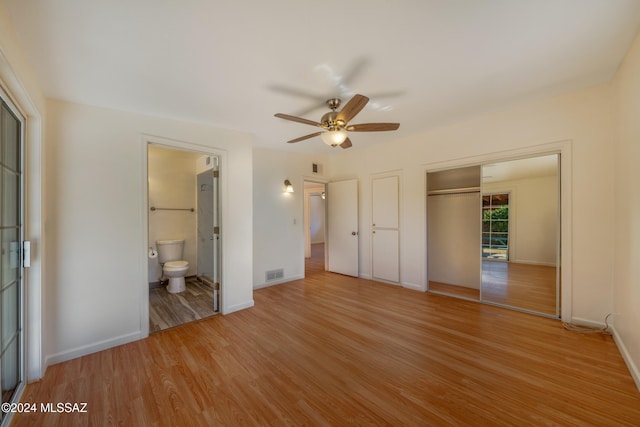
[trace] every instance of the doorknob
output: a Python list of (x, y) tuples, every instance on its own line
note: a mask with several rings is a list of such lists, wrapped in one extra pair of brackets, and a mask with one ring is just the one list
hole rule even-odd
[(351, 235), (352, 234), (354, 236), (356, 236), (358, 233), (356, 231), (352, 231)]

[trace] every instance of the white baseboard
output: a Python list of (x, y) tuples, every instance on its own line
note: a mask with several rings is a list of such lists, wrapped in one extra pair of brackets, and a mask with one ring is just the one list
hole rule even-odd
[(598, 322), (586, 319), (581, 318), (573, 317), (570, 322), (576, 325), (589, 327), (592, 328), (605, 328), (606, 324), (603, 322)]
[(100, 341), (61, 352), (46, 356), (45, 359), (45, 366), (48, 366), (97, 352), (141, 339), (142, 335), (141, 331), (137, 331), (129, 334), (122, 335), (118, 337)]
[(222, 314), (225, 315), (248, 308), (250, 308), (254, 306), (254, 301), (252, 298), (252, 300), (239, 304), (237, 304), (227, 308)]
[(610, 326), (609, 329), (612, 333), (615, 342), (630, 372), (639, 391), (640, 391), (640, 371), (634, 362), (629, 352), (622, 339), (616, 330), (614, 326)]
[(421, 285), (406, 282), (402, 282), (402, 286), (405, 288), (413, 290), (418, 291), (424, 292), (425, 291)]
[(304, 275), (297, 275), (277, 280), (276, 280), (255, 285), (253, 287), (254, 290), (272, 286), (281, 284), (301, 279), (305, 278), (304, 277)]

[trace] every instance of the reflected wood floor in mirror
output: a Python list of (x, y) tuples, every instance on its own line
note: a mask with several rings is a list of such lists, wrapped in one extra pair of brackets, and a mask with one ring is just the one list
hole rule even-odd
[[(508, 262), (482, 261), (482, 300), (485, 301), (545, 314), (556, 316), (556, 271), (555, 267)], [(429, 291), (475, 300), (481, 300), (480, 290), (466, 287), (429, 281)]]
[(216, 314), (213, 309), (213, 289), (211, 285), (205, 281), (201, 281), (195, 278), (186, 278), (186, 291), (175, 294), (168, 293), (165, 286), (150, 287), (149, 292), (149, 331), (152, 333), (211, 316)]
[(510, 262), (503, 262), (483, 261), (482, 266), (482, 300), (556, 316), (556, 268), (550, 266), (534, 265)]
[(577, 334), (564, 329), (560, 321), (493, 306), (326, 272), (316, 272), (311, 277), (253, 291), (254, 307), (161, 331), (144, 339), (48, 367), (43, 380), (27, 385), (23, 402), (87, 402), (88, 413), (24, 413), (15, 415), (12, 426), (206, 426), (348, 426), (353, 425), (432, 426), (451, 425), (496, 426), (587, 425), (610, 426), (640, 426), (640, 394), (611, 336)]
[(478, 301), (480, 298), (480, 290), (472, 288), (442, 283), (433, 281), (429, 281), (428, 285), (429, 287), (429, 291), (436, 292), (459, 297), (466, 298)]

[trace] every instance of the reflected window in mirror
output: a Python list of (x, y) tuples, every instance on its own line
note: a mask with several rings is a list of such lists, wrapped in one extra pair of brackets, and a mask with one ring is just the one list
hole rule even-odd
[(483, 259), (509, 261), (509, 193), (500, 193), (498, 194), (483, 194), (482, 199), (482, 255)]

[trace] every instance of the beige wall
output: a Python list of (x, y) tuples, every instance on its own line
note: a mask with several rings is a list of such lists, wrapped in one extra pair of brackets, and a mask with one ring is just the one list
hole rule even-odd
[[(614, 224), (615, 244), (615, 268), (613, 277), (614, 315), (613, 320), (616, 332), (616, 338), (631, 369), (637, 384), (640, 389), (640, 215), (640, 36), (635, 41), (614, 80), (614, 87), (616, 98), (615, 110), (616, 124), (616, 144), (608, 147), (615, 153), (615, 181), (612, 189), (615, 195), (615, 203), (603, 218), (602, 225)], [(601, 227), (611, 231), (611, 227)]]
[(48, 128), (46, 200), (50, 215), (47, 225), (47, 271), (45, 297), (45, 353), (49, 364), (143, 337), (148, 320), (144, 305), (148, 303), (146, 219), (146, 145), (147, 135), (156, 135), (164, 140), (197, 145), (203, 151), (216, 150), (222, 153), (224, 171), (221, 178), (222, 210), (222, 291), (223, 313), (252, 306), (252, 191), (252, 156), (250, 135), (196, 124), (50, 100), (46, 106), (51, 119)]
[[(322, 175), (313, 175), (312, 170), (312, 163), (326, 164), (327, 160), (324, 156), (294, 153), (286, 153), (281, 151), (264, 149), (254, 149), (253, 185), (254, 189), (253, 198), (256, 209), (253, 221), (254, 232), (253, 275), (253, 284), (256, 288), (304, 277), (304, 256), (305, 252), (304, 229), (304, 178), (322, 179)], [(275, 282), (265, 282), (265, 272), (281, 268), (284, 270), (284, 278)], [(284, 193), (284, 179), (289, 179), (294, 188), (294, 193)]]

